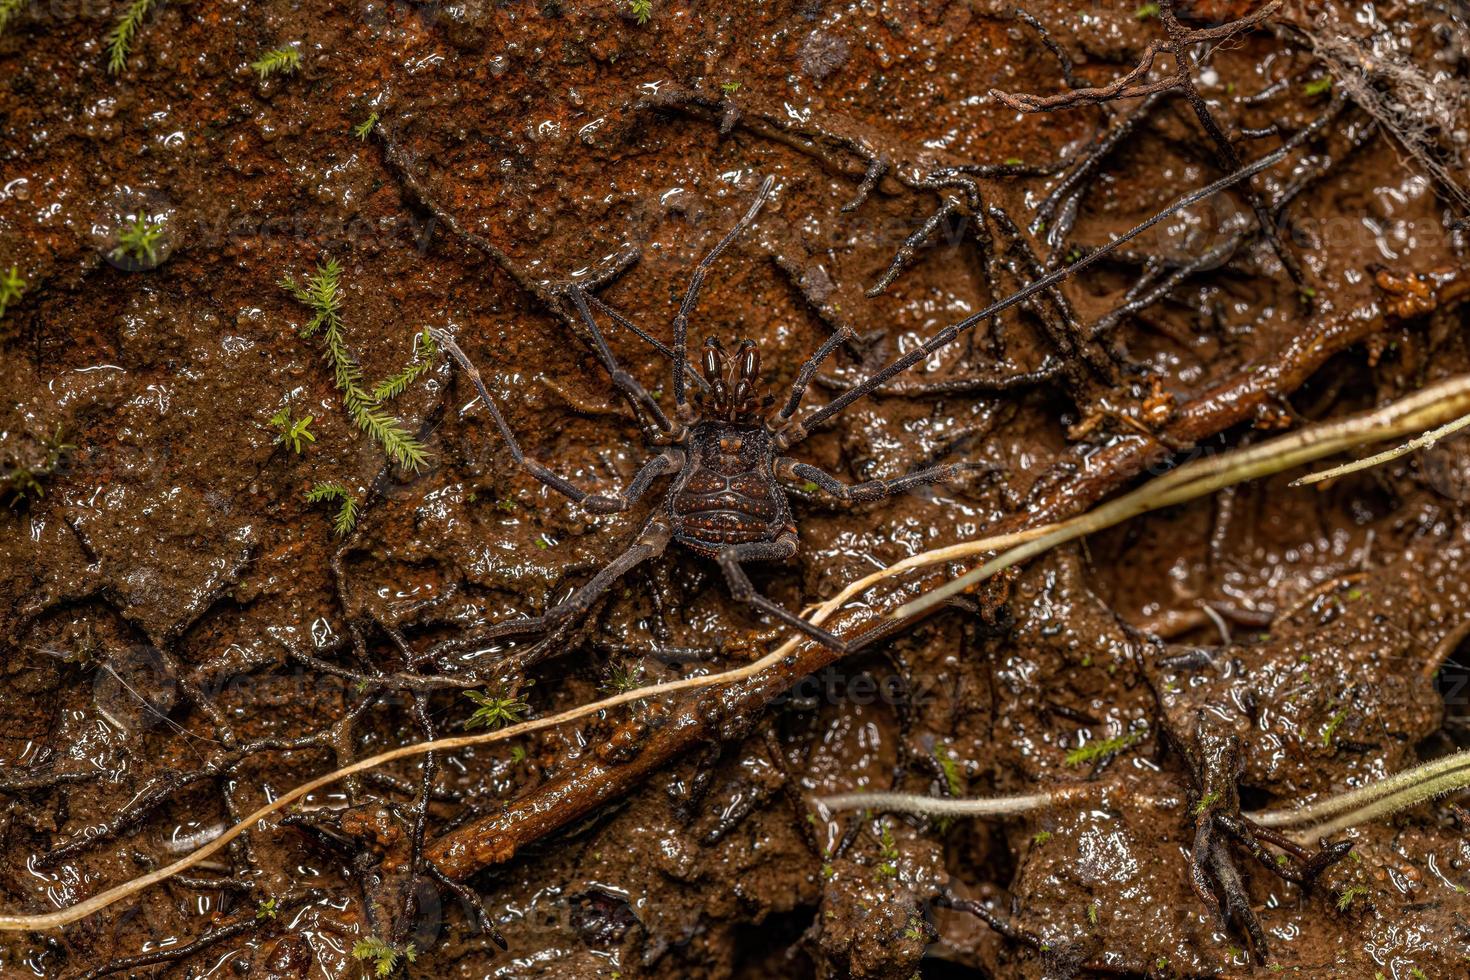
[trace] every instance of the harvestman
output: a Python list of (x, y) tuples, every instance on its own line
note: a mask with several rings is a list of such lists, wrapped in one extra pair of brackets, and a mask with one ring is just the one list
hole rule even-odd
[[(802, 365), (782, 407), (771, 416), (761, 414), (775, 402), (759, 394), (760, 354), (756, 341), (743, 339), (731, 357), (714, 336), (704, 342), (699, 372), (688, 366), (688, 321), (713, 263), (755, 219), (769, 196), (775, 178), (765, 179), (746, 213), (697, 266), (674, 321), (672, 346), (662, 344), (592, 297), (590, 301), (671, 358), (674, 417), (670, 419), (646, 389), (617, 362), (596, 321), (587, 294), (574, 285), (566, 291), (617, 391), (647, 412), (658, 432), (650, 441), (659, 451), (644, 463), (624, 490), (610, 494), (590, 494), (524, 453), (474, 365), (447, 332), (435, 329), (432, 334), (469, 376), (517, 463), (542, 483), (597, 515), (628, 511), (660, 478), (673, 477), (663, 502), (644, 525), (634, 543), (567, 598), (541, 615), (502, 622), (477, 635), (477, 639), (546, 631), (584, 612), (633, 566), (660, 555), (672, 541), (718, 563), (733, 596), (843, 654), (862, 646), (866, 636), (848, 642), (780, 606), (755, 588), (743, 567), (746, 562), (789, 560), (798, 550), (797, 530), (782, 481), (807, 480), (842, 501), (871, 501), (944, 480), (979, 463), (961, 463), (930, 467), (899, 478), (848, 484), (816, 467), (784, 455), (818, 425), (950, 343), (975, 326), (1076, 273), (1170, 215), (1281, 162), (1289, 152), (1287, 146), (1187, 196), (1069, 266), (1060, 268), (947, 328), (801, 419), (795, 415), (818, 368), (844, 339), (836, 332)], [(690, 400), (689, 377), (698, 389)]]

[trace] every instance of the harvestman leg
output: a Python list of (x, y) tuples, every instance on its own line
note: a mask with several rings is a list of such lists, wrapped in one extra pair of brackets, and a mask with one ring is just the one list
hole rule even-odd
[(494, 399), (489, 394), (478, 371), (450, 335), (440, 329), (430, 328), (436, 342), (454, 358), (468, 375), (516, 461), (520, 466), (545, 485), (561, 493), (591, 512), (602, 514), (619, 512), (627, 509), (643, 495), (657, 478), (681, 470), (686, 460), (683, 450), (671, 447), (647, 460), (624, 490), (613, 494), (589, 494), (535, 459), (525, 455)]
[(814, 466), (786, 457), (780, 457), (775, 464), (775, 475), (786, 480), (799, 479), (815, 483), (819, 488), (841, 500), (857, 502), (878, 500), (901, 493), (918, 486), (930, 485), (943, 482), (965, 471), (994, 468), (989, 463), (965, 462), (929, 467), (901, 477), (868, 481), (857, 484), (849, 484)]
[(757, 591), (741, 564), (750, 561), (780, 561), (791, 557), (799, 550), (795, 534), (782, 534), (775, 542), (756, 542), (728, 547), (719, 553), (718, 562), (725, 576), (730, 593), (736, 600), (749, 604), (822, 644), (845, 654), (852, 652), (862, 644), (850, 644), (834, 634), (803, 619)]
[(673, 431), (673, 425), (647, 390), (633, 375), (622, 368), (605, 339), (588, 304), (587, 296), (580, 288), (573, 286), (566, 291), (590, 334), (597, 355), (608, 373), (615, 388), (649, 412), (658, 427), (665, 433)]
[(714, 262), (745, 229), (751, 225), (769, 196), (775, 178), (770, 175), (762, 183), (753, 202), (740, 220), (711, 250), (694, 270), (685, 296), (673, 323), (673, 392), (676, 409), (683, 410), (686, 404), (686, 389), (685, 378), (688, 367), (687, 345), (688, 319), (697, 301), (699, 292)]
[(662, 554), (672, 538), (671, 528), (657, 515), (649, 521), (631, 546), (565, 599), (547, 609), (542, 615), (511, 620), (495, 624), (475, 634), (474, 639), (477, 643), (503, 636), (547, 632), (569, 619), (584, 614), (618, 580), (639, 564)]

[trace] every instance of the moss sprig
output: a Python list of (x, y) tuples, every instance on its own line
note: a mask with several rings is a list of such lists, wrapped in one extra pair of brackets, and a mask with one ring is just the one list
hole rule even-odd
[(371, 134), (380, 119), (380, 114), (374, 110), (361, 122), (353, 126), (350, 133), (359, 140), (366, 140)]
[(31, 0), (0, 0), (0, 32), (3, 32), (10, 22), (16, 18), (29, 4)]
[(354, 424), (377, 442), (391, 461), (404, 469), (417, 472), (427, 460), (426, 448), (408, 431), (403, 421), (382, 409), (382, 401), (395, 396), (428, 370), (430, 360), (438, 348), (423, 345), (423, 335), (416, 339), (414, 359), (404, 371), (385, 380), (370, 392), (365, 386), (360, 366), (348, 347), (345, 339), (340, 290), (341, 266), (334, 258), (317, 267), (316, 272), (300, 284), (287, 275), (280, 283), (295, 299), (312, 309), (313, 315), (301, 332), (303, 339), (322, 334), (326, 359), (332, 370), (335, 385), (342, 395), (345, 407)]
[(116, 23), (107, 36), (106, 41), (108, 53), (108, 71), (114, 75), (120, 74), (126, 67), (129, 53), (136, 36), (144, 20), (156, 4), (157, 0), (132, 0), (123, 15)]
[(66, 441), (63, 428), (58, 426), (53, 435), (40, 439), (45, 454), (42, 462), (17, 461), (0, 473), (0, 493), (8, 498), (8, 505), (13, 509), (19, 509), (29, 501), (44, 496), (44, 480), (55, 473), (68, 453), (77, 447)]
[(339, 506), (333, 521), (333, 530), (337, 536), (342, 537), (354, 530), (359, 514), (360, 504), (357, 498), (341, 483), (330, 481), (317, 483), (307, 491), (306, 498), (309, 503), (337, 502)]
[[(19, 300), (27, 288), (27, 281), (18, 273), (18, 266), (12, 265), (8, 271), (0, 275), (0, 318), (3, 318), (9, 306)], [(0, 22), (1, 27), (4, 22)]]
[(131, 223), (118, 230), (118, 243), (112, 253), (115, 259), (127, 259), (144, 268), (152, 268), (158, 264), (158, 249), (165, 231), (163, 222), (140, 212)]
[(373, 389), (372, 396), (376, 401), (383, 402), (397, 397), (432, 368), (434, 357), (440, 352), (430, 332), (427, 327), (419, 334), (415, 335), (410, 361), (401, 371), (382, 380)]
[(1136, 744), (1147, 736), (1147, 729), (1139, 728), (1118, 737), (1089, 742), (1069, 752), (1066, 756), (1066, 764), (1070, 766), (1080, 766), (1099, 761), (1122, 752)]
[(509, 696), (498, 690), (488, 690), (484, 692), (472, 691), (464, 691), (464, 696), (479, 706), (463, 724), (464, 729), (472, 729), (482, 727), (493, 730), (515, 723), (529, 710), (529, 705), (517, 696)]
[(301, 54), (297, 48), (285, 46), (263, 52), (250, 66), (260, 79), (264, 80), (275, 74), (293, 74), (301, 65)]
[(372, 963), (374, 973), (377, 977), (387, 978), (397, 971), (401, 960), (414, 964), (417, 958), (417, 949), (413, 943), (408, 943), (401, 951), (377, 937), (369, 937), (355, 943), (351, 955), (359, 961)]

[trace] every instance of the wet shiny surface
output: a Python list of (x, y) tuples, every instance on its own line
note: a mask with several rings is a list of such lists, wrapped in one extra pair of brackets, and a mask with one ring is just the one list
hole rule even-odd
[[(660, 2), (643, 28), (614, 5), (368, 5), (348, 11), (217, 3), (158, 6), (121, 81), (104, 75), (99, 43), (109, 19), (38, 4), (0, 40), (0, 268), (16, 263), (32, 286), (0, 323), (0, 445), (6, 465), (35, 458), (58, 425), (76, 446), (39, 501), (0, 516), (1, 772), (92, 775), (45, 790), (2, 791), (0, 890), (7, 910), (56, 908), (156, 865), (336, 760), (325, 747), (272, 749), (193, 784), (102, 844), (84, 844), (133, 802), (240, 742), (317, 733), (361, 703), (353, 682), (292, 659), (307, 654), (365, 674), (404, 668), (395, 629), (416, 649), (555, 604), (626, 546), (646, 513), (591, 517), (519, 471), (465, 382), (441, 364), (393, 405), (426, 439), (433, 462), (414, 478), (393, 473), (344, 415), (299, 307), (274, 284), (330, 255), (341, 260), (348, 337), (372, 378), (397, 368), (426, 324), (458, 335), (531, 452), (583, 487), (622, 486), (647, 455), (591, 352), (504, 273), (448, 236), (396, 183), (377, 144), (349, 134), (373, 110), (406, 141), (438, 200), (537, 281), (584, 275), (633, 246), (641, 261), (600, 295), (663, 339), (691, 269), (773, 174), (774, 200), (708, 281), (693, 334), (760, 340), (765, 377), (778, 394), (840, 319), (858, 334), (825, 368), (847, 382), (991, 300), (972, 238), (949, 228), (881, 298), (862, 296), (938, 199), (888, 177), (860, 210), (842, 212), (860, 175), (738, 126), (636, 105), (646, 94), (694, 85), (770, 118), (851, 134), (914, 176), (951, 164), (1039, 163), (1085, 149), (1105, 122), (1097, 110), (1018, 117), (985, 93), (1059, 90), (1054, 58), (1003, 10), (896, 0), (691, 10)], [(429, 891), (415, 921), (423, 975), (530, 977), (910, 976), (924, 949), (995, 977), (1041, 977), (1044, 958), (927, 902), (940, 884), (986, 899), (1052, 946), (1160, 976), (1245, 975), (1241, 936), (1219, 930), (1188, 886), (1189, 781), (1171, 742), (1202, 713), (1243, 741), (1245, 789), (1271, 807), (1361, 782), (1468, 739), (1464, 705), (1422, 670), (1464, 609), (1465, 439), (1317, 492), (1270, 481), (1149, 517), (1027, 568), (994, 623), (957, 610), (805, 683), (753, 724), (472, 884), (511, 946), (503, 953), (474, 932), (458, 898)], [(1286, 214), (1318, 302), (1308, 314), (1269, 250), (1256, 243), (1112, 330), (1128, 356), (1181, 402), (1253, 363), (1269, 363), (1311, 323), (1376, 317), (1385, 303), (1376, 276), (1465, 267), (1464, 242), (1444, 232), (1445, 202), (1364, 113), (1351, 113), (1313, 153), (1256, 181), (1272, 194), (1334, 162)], [(799, 555), (754, 573), (771, 596), (796, 609), (891, 561), (971, 537), (1018, 508), (1071, 442), (1107, 449), (1148, 418), (1149, 377), (1128, 373), (1118, 385), (1060, 383), (1001, 395), (881, 397), (857, 404), (792, 453), (855, 483), (964, 459), (1000, 467), (881, 504), (845, 508), (798, 498)], [(185, 943), (270, 895), (319, 887), (321, 898), (164, 969), (167, 976), (354, 977), (353, 942), (374, 931), (351, 856), (303, 828), (273, 828), (200, 877), (241, 875), (254, 891), (170, 884), (61, 938), (0, 938), (5, 974), (54, 976)], [(1357, 852), (1310, 895), (1251, 866), (1245, 872), (1280, 966), (1322, 976), (1455, 976), (1466, 955), (1467, 828), (1443, 805), (1355, 834)], [(590, 700), (631, 671), (646, 681), (739, 664), (763, 627), (701, 558), (674, 550), (622, 582), (522, 691), (539, 711)], [(867, 821), (839, 854), (847, 822), (810, 822), (801, 795), (877, 786), (979, 795), (1089, 777), (1068, 753), (1124, 735), (1137, 738), (1106, 770), (1178, 806), (1160, 813), (1117, 800), (1008, 825)], [(1470, 366), (1462, 313), (1412, 319), (1336, 359), (1259, 428), (1348, 413)], [(1095, 245), (1219, 172), (1185, 103), (1170, 101), (1099, 169), (1068, 241)], [(599, 749), (614, 720), (594, 719), (515, 746), (442, 759), (429, 833), (533, 791)], [(1219, 52), (1200, 74), (1202, 94), (1242, 123), (1301, 125), (1326, 104), (1302, 89), (1318, 62), (1263, 33)], [(1093, 82), (1123, 71), (1159, 28), (1129, 3), (1096, 9), (1040, 2), (1027, 8), (1053, 26)], [(912, 380), (962, 379), (996, 358), (1020, 373), (1051, 351), (1036, 317), (1018, 312), (928, 359)], [(1446, 90), (1466, 75), (1464, 45), (1416, 25), (1426, 5), (1338, 5), (1388, 55), (1434, 50), (1430, 77)], [(1177, 264), (1252, 226), (1250, 208), (1226, 195), (1162, 222), (1137, 251)], [(375, 695), (353, 731), (357, 756), (421, 736), (406, 694)], [(127, 272), (107, 260), (120, 224), (142, 210), (167, 230), (157, 269)], [(1109, 262), (1066, 292), (1084, 323), (1117, 306), (1140, 265)], [(345, 544), (302, 495), (320, 480), (339, 480), (371, 503)], [(403, 765), (397, 787), (343, 783), (308, 800), (308, 812), (409, 799), (420, 770)], [(668, 407), (667, 363), (634, 336), (608, 326), (618, 356)], [(302, 42), (303, 72), (259, 82), (245, 64), (272, 40)], [(1055, 180), (1005, 178), (983, 187), (1022, 224)], [(494, 670), (527, 644), (504, 638), (445, 657), (435, 671)], [(299, 458), (274, 444), (267, 419), (288, 400), (318, 436)], [(427, 702), (437, 730), (455, 731), (473, 706), (447, 692)], [(1161, 669), (1160, 656), (1199, 647), (1211, 655), (1194, 671)], [(1363, 574), (1297, 611), (1291, 607), (1319, 585)], [(688, 665), (655, 653), (720, 644)], [(1185, 454), (1252, 439), (1249, 425)], [(1242, 101), (1280, 80), (1285, 86), (1257, 106)]]

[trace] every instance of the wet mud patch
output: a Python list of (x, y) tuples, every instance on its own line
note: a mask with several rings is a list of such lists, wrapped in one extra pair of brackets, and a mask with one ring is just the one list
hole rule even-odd
[[(712, 267), (690, 325), (691, 348), (755, 340), (777, 408), (811, 352), (830, 344), (805, 400), (809, 412), (1016, 288), (1087, 256), (1183, 195), (1282, 148), (1279, 164), (1176, 213), (1067, 281), (980, 323), (812, 432), (791, 454), (854, 485), (964, 462), (949, 478), (867, 502), (842, 502), (804, 478), (789, 488), (799, 552), (749, 569), (757, 589), (794, 612), (912, 554), (1072, 515), (1175, 466), (1389, 402), (1469, 369), (1464, 177), (1470, 116), (1466, 14), (1453, 4), (1051, 3), (790, 2), (753, 5), (582, 3), (148, 4), (116, 74), (105, 37), (127, 9), (0, 2), (0, 674), (0, 895), (5, 913), (53, 911), (169, 862), (311, 776), (396, 745), (551, 713), (639, 686), (737, 667), (776, 647), (785, 628), (731, 595), (719, 566), (678, 546), (633, 568), (587, 609), (540, 634), (512, 635), (497, 624), (547, 613), (631, 546), (662, 497), (615, 514), (592, 513), (519, 467), (464, 371), (429, 343), (439, 330), (464, 348), (528, 454), (593, 493), (626, 488), (651, 452), (573, 297), (581, 291), (621, 366), (649, 393), (637, 415), (675, 412), (667, 346), (692, 271), (774, 178), (767, 207)], [(766, 675), (730, 688), (649, 698), (510, 741), (401, 761), (325, 787), (188, 872), (61, 930), (0, 933), (0, 974), (54, 976), (827, 977), (1463, 977), (1470, 952), (1470, 867), (1463, 793), (1339, 834), (1333, 858), (1240, 824), (1241, 814), (1300, 806), (1467, 746), (1467, 446), (1463, 437), (1311, 489), (1271, 476), (1139, 518), (1049, 554), (852, 656), (807, 644)], [(981, 798), (1063, 786), (1083, 802), (1004, 821), (819, 811), (815, 797), (862, 788)], [(834, 622), (850, 632), (887, 601), (877, 589)], [(296, 52), (294, 71), (252, 68), (271, 50)], [(907, 586), (912, 593), (964, 568), (952, 562)]]

